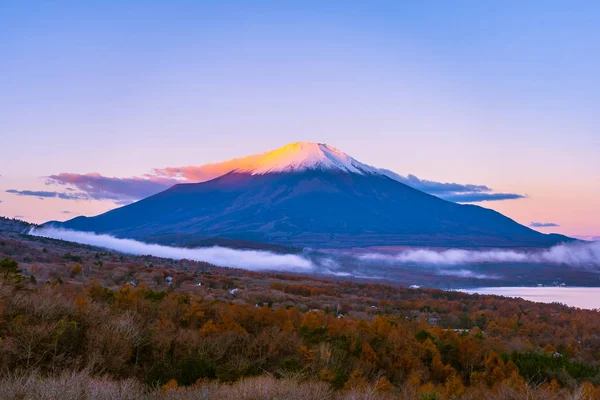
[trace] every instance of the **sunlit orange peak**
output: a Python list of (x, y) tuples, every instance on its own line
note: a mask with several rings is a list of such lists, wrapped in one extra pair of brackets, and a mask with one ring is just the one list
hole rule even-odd
[(298, 171), (314, 169), (324, 169), (328, 170), (335, 169), (357, 173), (373, 172), (374, 168), (371, 167), (358, 161), (332, 146), (323, 143), (305, 142), (295, 142), (278, 149), (263, 154), (256, 158), (251, 165), (242, 166), (236, 171), (257, 174), (263, 174), (268, 173)]

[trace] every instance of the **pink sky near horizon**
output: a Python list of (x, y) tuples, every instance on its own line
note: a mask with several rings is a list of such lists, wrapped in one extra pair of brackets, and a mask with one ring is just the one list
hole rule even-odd
[(46, 177), (63, 173), (80, 174), (96, 173), (113, 178), (141, 177), (163, 168), (201, 165), (257, 154), (297, 141), (328, 143), (366, 164), (433, 181), (490, 186), (495, 193), (522, 194), (527, 198), (477, 203), (498, 211), (525, 225), (535, 222), (559, 224), (538, 231), (600, 237), (600, 76), (599, 2), (484, 2), (467, 0), (454, 2), (294, 2), (134, 2), (130, 4), (108, 0), (101, 2), (5, 2), (1, 4), (0, 67), (0, 215), (23, 218), (36, 223), (82, 215), (95, 215), (116, 207), (110, 200), (67, 200), (21, 196), (6, 190), (65, 190), (64, 186), (46, 185)]

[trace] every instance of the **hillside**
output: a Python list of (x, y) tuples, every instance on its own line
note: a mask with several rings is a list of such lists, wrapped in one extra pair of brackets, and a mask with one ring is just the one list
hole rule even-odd
[(25, 221), (13, 218), (13, 219), (8, 218), (0, 216), (0, 232), (10, 232), (23, 233), (30, 229), (33, 225)]
[[(204, 263), (122, 255), (72, 243), (0, 232), (0, 262), (0, 367), (0, 398), (28, 398), (63, 381), (62, 398), (87, 398), (132, 389), (131, 398), (194, 398), (227, 399), (286, 398), (301, 391), (305, 399), (367, 398), (372, 399), (517, 399), (525, 392), (530, 399), (595, 399), (598, 394), (600, 351), (600, 319), (597, 312), (569, 308), (559, 304), (540, 304), (514, 299), (426, 289), (414, 289), (363, 282), (346, 282), (282, 273), (259, 273), (217, 267)], [(18, 379), (19, 370), (29, 377), (26, 384)]]

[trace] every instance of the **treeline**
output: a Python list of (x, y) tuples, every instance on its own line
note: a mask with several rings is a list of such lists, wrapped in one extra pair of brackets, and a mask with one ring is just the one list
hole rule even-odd
[[(114, 379), (136, 379), (151, 387), (162, 386), (168, 390), (210, 381), (235, 382), (249, 377), (264, 376), (313, 380), (326, 383), (332, 390), (341, 392), (370, 387), (382, 395), (408, 389), (423, 399), (450, 398), (483, 398), (493, 393), (512, 393), (516, 396), (543, 393), (548, 396), (580, 391), (590, 398), (600, 398), (600, 371), (594, 361), (599, 359), (590, 351), (598, 344), (598, 332), (589, 332), (578, 314), (555, 316), (575, 331), (564, 330), (564, 337), (546, 336), (539, 331), (552, 324), (543, 316), (532, 323), (536, 310), (523, 310), (516, 301), (500, 302), (485, 298), (476, 309), (452, 319), (454, 303), (436, 292), (418, 291), (412, 300), (380, 301), (375, 313), (360, 318), (334, 310), (302, 310), (293, 306), (274, 307), (264, 303), (212, 300), (190, 294), (151, 290), (143, 282), (136, 287), (126, 284), (115, 290), (101, 286), (98, 282), (37, 284), (20, 274), (17, 262), (7, 259), (0, 261), (0, 370), (5, 372), (38, 373), (47, 377), (62, 371), (83, 370), (98, 376), (108, 375)], [(319, 295), (325, 288), (314, 291), (293, 283), (270, 285), (271, 290), (296, 293), (300, 296)], [(442, 323), (444, 318), (463, 328), (448, 328)], [(360, 285), (358, 289), (368, 292), (379, 285)], [(342, 285), (334, 294), (339, 296), (350, 287)], [(565, 336), (578, 331), (582, 338)], [(587, 345), (587, 359), (581, 353)]]

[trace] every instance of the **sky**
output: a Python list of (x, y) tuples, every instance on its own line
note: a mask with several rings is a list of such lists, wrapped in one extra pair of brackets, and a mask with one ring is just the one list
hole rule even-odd
[[(264, 152), (296, 141), (327, 142), (363, 162), (421, 181), (486, 186), (490, 193), (515, 195), (509, 199), (479, 202), (537, 230), (590, 237), (600, 236), (600, 20), (600, 3), (593, 1), (423, 1), (419, 2), (295, 1), (35, 1), (3, 0), (0, 5), (0, 215), (38, 222), (69, 219), (77, 215), (95, 215), (135, 199), (134, 190), (151, 191), (169, 182), (155, 173), (168, 167), (196, 166)], [(100, 195), (91, 186), (102, 181), (114, 191)]]

